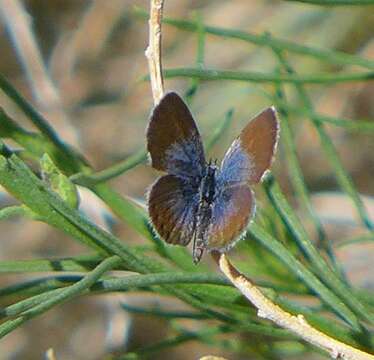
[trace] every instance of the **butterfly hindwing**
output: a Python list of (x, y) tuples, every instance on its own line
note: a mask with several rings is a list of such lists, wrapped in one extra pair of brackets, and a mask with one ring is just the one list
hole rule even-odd
[(165, 95), (154, 109), (151, 115), (150, 122), (147, 131), (147, 136), (148, 150), (150, 154), (153, 167), (159, 170), (165, 171), (170, 174), (176, 175), (181, 177), (200, 178), (202, 174), (205, 164), (204, 152), (200, 134), (199, 133), (195, 122), (187, 106), (177, 93), (171, 92)]
[(246, 184), (242, 185), (236, 185), (229, 187), (222, 188), (214, 201), (212, 211), (212, 222), (210, 226), (210, 234), (209, 238), (208, 249), (213, 250), (226, 251), (234, 245), (237, 239), (239, 239), (245, 230), (255, 211), (255, 200), (252, 191)]
[(173, 175), (166, 175), (159, 178), (152, 187), (149, 193), (148, 201), (149, 207), (149, 212), (153, 225), (159, 236), (167, 242), (171, 244), (187, 245), (192, 238), (195, 229), (197, 208), (198, 208), (198, 195), (191, 186), (180, 178)]

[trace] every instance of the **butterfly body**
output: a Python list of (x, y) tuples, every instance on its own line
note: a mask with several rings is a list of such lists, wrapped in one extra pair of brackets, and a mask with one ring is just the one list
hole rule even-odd
[(199, 195), (199, 200), (197, 212), (194, 236), (193, 255), (193, 261), (197, 264), (201, 257), (205, 248), (209, 247), (209, 227), (212, 222), (212, 217), (214, 202), (217, 192), (216, 179), (218, 167), (210, 162), (206, 165), (203, 177), (200, 182)]
[(176, 93), (167, 93), (153, 111), (147, 132), (148, 147), (153, 167), (167, 173), (156, 181), (149, 192), (148, 206), (152, 224), (158, 235), (170, 244), (186, 245), (193, 239), (193, 259), (196, 264), (201, 258), (205, 250), (216, 250), (224, 252), (231, 248), (241, 236), (255, 212), (255, 201), (250, 185), (259, 182), (272, 161), (278, 137), (279, 128), (274, 109), (267, 109), (246, 126), (240, 135), (232, 144), (219, 167), (214, 162), (206, 162), (200, 135), (188, 107)]
[(210, 162), (205, 166), (204, 174), (200, 182), (199, 196), (200, 206), (207, 206), (212, 205), (214, 200), (217, 189), (216, 188), (216, 176), (218, 169), (216, 165)]

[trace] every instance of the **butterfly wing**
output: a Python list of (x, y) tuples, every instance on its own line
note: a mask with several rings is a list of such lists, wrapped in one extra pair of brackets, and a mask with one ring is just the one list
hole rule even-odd
[(147, 136), (148, 150), (150, 154), (153, 167), (159, 170), (165, 171), (170, 174), (186, 178), (192, 178), (201, 177), (205, 164), (205, 160), (202, 142), (195, 122), (187, 106), (177, 93), (171, 92), (165, 95), (154, 109), (151, 115), (150, 122), (147, 131)]
[(189, 181), (173, 175), (166, 175), (159, 178), (152, 187), (149, 194), (148, 203), (148, 207), (153, 226), (157, 232), (159, 236), (169, 243), (174, 244), (187, 245), (192, 238), (196, 224), (196, 217), (198, 205), (198, 195)]
[(233, 143), (227, 152), (223, 160), (217, 180), (217, 188), (219, 192), (214, 201), (212, 215), (213, 220), (211, 226), (208, 248), (222, 251), (226, 251), (235, 244), (236, 240), (238, 240), (255, 213), (255, 200), (252, 191), (249, 187), (250, 184), (254, 184), (259, 182), (265, 172), (271, 165), (276, 148), (279, 132), (279, 125), (274, 108), (268, 108), (253, 119), (242, 131), (238, 138)]
[(279, 133), (279, 123), (277, 118), (275, 109), (272, 107), (265, 110), (255, 117), (242, 131), (238, 138), (234, 141), (224, 157), (221, 167), (221, 176), (226, 183), (240, 183), (255, 184), (259, 182), (266, 171), (270, 168), (276, 149)]
[(235, 185), (230, 187), (226, 187), (221, 190), (214, 202), (212, 212), (212, 222), (209, 229), (210, 237), (209, 235), (208, 249), (213, 250), (226, 251), (232, 247), (236, 241), (240, 239), (248, 224), (255, 212), (255, 200), (252, 192), (248, 185)]

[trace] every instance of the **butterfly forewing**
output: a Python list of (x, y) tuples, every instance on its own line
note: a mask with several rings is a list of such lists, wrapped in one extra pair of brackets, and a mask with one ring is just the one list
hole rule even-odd
[(212, 222), (210, 228), (210, 234), (208, 247), (211, 251), (213, 249), (221, 251), (225, 251), (234, 245), (236, 240), (239, 239), (255, 212), (255, 200), (252, 191), (246, 184), (223, 188), (218, 195), (213, 205), (212, 214)]
[(198, 205), (198, 195), (194, 190), (189, 183), (184, 182), (182, 179), (172, 175), (165, 175), (158, 179), (152, 187), (150, 191), (148, 200), (149, 208), (149, 212), (153, 225), (159, 236), (169, 243), (174, 244), (187, 245), (192, 238), (195, 227), (197, 209)]
[(276, 149), (277, 142), (279, 134), (279, 124), (277, 118), (276, 113), (274, 108), (268, 108), (255, 117), (242, 131), (238, 138), (235, 139), (225, 156), (221, 167), (222, 177), (227, 182), (232, 183), (237, 182), (241, 183), (254, 184), (259, 183), (264, 173), (270, 168)]
[(205, 164), (205, 160), (202, 142), (195, 122), (187, 106), (176, 93), (172, 92), (165, 95), (157, 106), (153, 110), (147, 132), (147, 136), (148, 150), (150, 154), (153, 167), (181, 177), (200, 178)]

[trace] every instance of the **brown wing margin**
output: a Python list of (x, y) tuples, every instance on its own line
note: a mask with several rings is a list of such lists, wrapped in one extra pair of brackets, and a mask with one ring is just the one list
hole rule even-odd
[(279, 136), (280, 127), (275, 108), (274, 107), (270, 107), (259, 114), (244, 128), (239, 136), (241, 149), (247, 153), (251, 162), (251, 170), (248, 183), (259, 183), (263, 175), (271, 166), (276, 149)]

